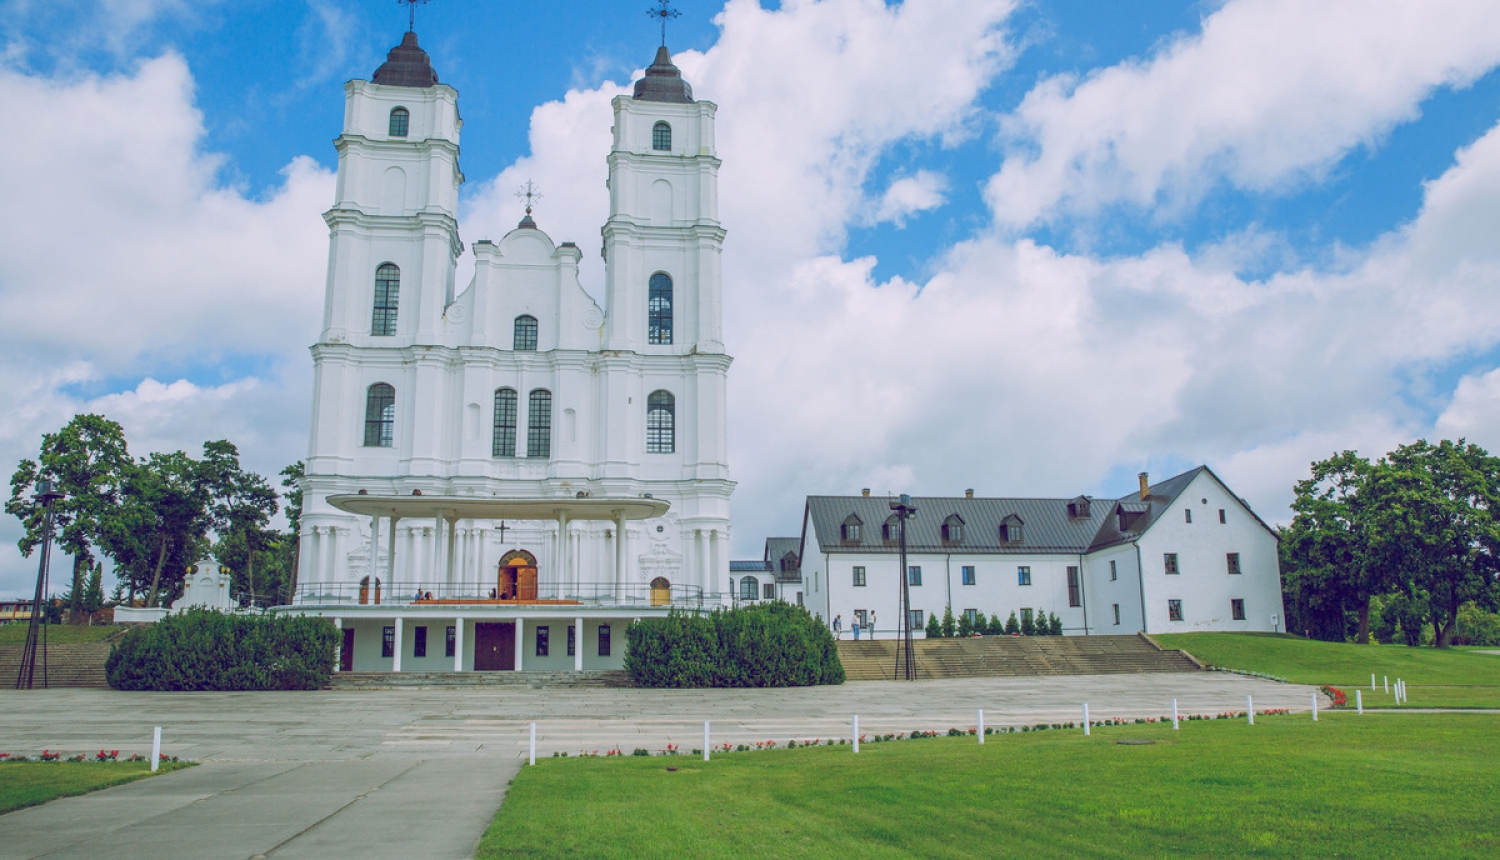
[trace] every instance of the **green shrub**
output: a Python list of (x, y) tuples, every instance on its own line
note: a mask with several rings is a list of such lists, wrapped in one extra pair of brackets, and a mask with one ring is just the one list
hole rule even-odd
[(931, 639), (937, 639), (942, 637), (943, 633), (941, 623), (937, 615), (933, 614), (929, 615), (925, 630), (926, 638)]
[(1487, 611), (1470, 602), (1460, 607), (1457, 618), (1455, 644), (1486, 646), (1500, 646), (1500, 614)]
[(987, 628), (984, 632), (989, 635), (1003, 635), (1006, 631), (1004, 622), (1002, 622), (997, 612), (990, 616), (990, 620)]
[(667, 617), (641, 619), (628, 625), (625, 667), (637, 684), (644, 687), (767, 687), (842, 684), (845, 675), (830, 631), (803, 608), (774, 600), (742, 608), (719, 610), (707, 615), (672, 612)]
[(149, 691), (316, 690), (327, 685), (335, 657), (338, 633), (326, 619), (296, 616), (244, 616), (197, 610), (168, 616), (156, 623), (131, 629), (116, 643), (106, 663), (106, 676), (111, 687), (122, 690)]
[(1059, 636), (1063, 635), (1063, 627), (1062, 620), (1054, 613), (1049, 613), (1049, 634), (1053, 636)]
[(1008, 619), (1005, 624), (1003, 632), (1008, 635), (1013, 635), (1022, 632), (1014, 609), (1010, 614)]
[(1036, 635), (1036, 627), (1033, 618), (1033, 613), (1023, 613), (1020, 625), (1020, 633), (1024, 636), (1031, 636)]
[(967, 638), (976, 632), (974, 623), (971, 622), (968, 613), (966, 612), (958, 616), (957, 627), (957, 636)]
[(951, 610), (951, 606), (946, 606), (944, 610), (941, 626), (941, 633), (944, 638), (953, 638), (956, 634), (957, 630), (955, 620)]

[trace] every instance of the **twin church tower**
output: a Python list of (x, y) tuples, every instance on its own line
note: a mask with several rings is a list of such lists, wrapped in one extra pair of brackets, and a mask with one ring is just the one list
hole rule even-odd
[[(348, 82), (334, 206), (327, 213), (330, 247), (322, 331), (312, 350), (315, 372), (310, 449), (306, 463), (299, 577), (303, 592), (344, 588), (374, 574), (388, 586), (484, 593), (499, 568), (526, 558), (543, 581), (679, 584), (715, 596), (728, 588), (730, 480), (726, 452), (726, 375), (731, 361), (723, 344), (720, 257), (725, 233), (718, 220), (713, 102), (697, 101), (663, 46), (630, 97), (613, 99), (613, 143), (608, 155), (609, 216), (602, 229), (606, 272), (604, 309), (583, 290), (578, 275), (582, 251), (572, 242), (557, 243), (528, 215), (504, 237), (473, 243), (474, 279), (456, 285), (456, 264), (464, 249), (458, 231), (460, 119), (455, 89), (442, 83), (410, 31), (372, 78)], [(420, 495), (459, 500), (657, 500), (671, 503), (666, 513), (646, 519), (464, 518), (456, 502), (445, 522), (413, 518), (370, 521), (327, 499), (360, 494), (392, 498)]]

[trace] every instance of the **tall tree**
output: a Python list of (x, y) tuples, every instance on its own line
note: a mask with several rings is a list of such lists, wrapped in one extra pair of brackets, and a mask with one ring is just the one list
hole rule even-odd
[(243, 573), (245, 588), (252, 606), (256, 599), (255, 563), (257, 555), (273, 537), (266, 527), (279, 508), (277, 493), (262, 476), (242, 469), (236, 447), (227, 441), (220, 440), (204, 444), (204, 457), (200, 464), (201, 481), (211, 498), (210, 513), (212, 527), (222, 540), (233, 535), (233, 543), (243, 547), (239, 565), (228, 564)]
[(1500, 604), (1500, 590), (1496, 578), (1500, 552), (1500, 460), (1462, 439), (1455, 443), (1446, 439), (1435, 445), (1423, 440), (1399, 447), (1374, 466), (1365, 493), (1369, 524), (1369, 552), (1383, 564), (1400, 571), (1425, 598), (1437, 648), (1451, 645), (1460, 607), (1470, 600), (1487, 609)]
[(283, 468), (280, 474), (283, 478), (282, 486), (285, 490), (286, 508), (286, 516), (288, 523), (288, 539), (283, 543), (288, 557), (285, 560), (287, 575), (284, 580), (285, 590), (284, 597), (289, 602), (295, 593), (297, 575), (300, 568), (300, 518), (302, 513), (303, 501), (302, 481), (305, 476), (305, 465), (302, 460)]
[(146, 606), (156, 606), (163, 590), (174, 592), (205, 545), (207, 533), (212, 523), (210, 508), (212, 496), (199, 462), (179, 451), (166, 454), (154, 453), (136, 464), (125, 484), (122, 509), (108, 535), (109, 549), (117, 564), (117, 575), (122, 571), (131, 578), (132, 587), (146, 592)]

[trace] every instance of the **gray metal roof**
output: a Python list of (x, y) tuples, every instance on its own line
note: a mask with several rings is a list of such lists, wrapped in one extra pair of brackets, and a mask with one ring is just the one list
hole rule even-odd
[(681, 77), (680, 70), (673, 63), (668, 50), (664, 44), (659, 48), (652, 65), (646, 68), (644, 77), (634, 84), (633, 99), (649, 101), (680, 103), (693, 103), (691, 86)]
[(765, 550), (765, 562), (774, 569), (779, 567), (780, 560), (789, 552), (797, 556), (800, 552), (801, 537), (775, 537), (766, 539)]
[[(1086, 552), (1104, 520), (1113, 514), (1113, 504), (1107, 500), (1092, 500), (1087, 516), (1071, 517), (1068, 506), (1073, 499), (914, 497), (913, 502), (919, 512), (907, 523), (907, 543), (909, 552), (988, 553)], [(808, 520), (823, 552), (899, 552), (896, 542), (883, 540), (881, 527), (891, 515), (888, 498), (873, 496), (812, 496), (807, 499)], [(1023, 522), (1023, 541), (1002, 543), (999, 538), (999, 524), (1012, 514)], [(851, 514), (862, 520), (862, 539), (858, 544), (842, 542), (840, 528)], [(942, 540), (942, 523), (954, 514), (963, 521), (961, 542), (947, 543)]]
[(730, 560), (730, 573), (765, 573), (769, 572), (765, 561), (761, 560)]
[[(1106, 503), (1110, 515), (1104, 522), (1088, 549), (1093, 550), (1133, 540), (1143, 533), (1167, 510), (1172, 507), (1176, 499), (1201, 472), (1208, 471), (1206, 466), (1199, 467), (1150, 485), (1147, 499), (1140, 499), (1139, 491), (1120, 497), (1112, 506)], [(1121, 520), (1118, 514), (1123, 511), (1126, 515), (1137, 515), (1124, 531), (1120, 528)]]

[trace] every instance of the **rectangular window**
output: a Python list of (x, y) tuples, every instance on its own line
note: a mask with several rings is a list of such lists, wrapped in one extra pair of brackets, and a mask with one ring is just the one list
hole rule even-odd
[(1178, 562), (1178, 553), (1164, 553), (1164, 572), (1168, 575), (1176, 575), (1180, 573)]
[(1240, 560), (1240, 554), (1236, 552), (1226, 554), (1227, 570), (1228, 574), (1233, 575), (1237, 575), (1241, 573)]
[(861, 609), (856, 609), (854, 612), (854, 623), (862, 628), (868, 629), (867, 610)]
[(920, 586), (922, 583), (922, 572), (920, 566), (910, 566), (908, 569), (908, 586)]
[(1244, 599), (1231, 599), (1232, 620), (1245, 620)]
[(1021, 622), (1023, 625), (1031, 623), (1033, 618), (1033, 610), (1029, 608), (1021, 608)]
[(762, 595), (763, 599), (770, 600), (775, 598), (775, 584), (769, 582), (762, 585)]
[(1219, 522), (1222, 524), (1226, 524), (1226, 513), (1225, 509), (1219, 509), (1218, 512)]
[(922, 610), (910, 610), (909, 615), (909, 630), (916, 631), (925, 628), (924, 614)]
[(571, 657), (576, 655), (576, 630), (574, 625), (567, 626), (567, 656)]
[(426, 657), (427, 653), (427, 627), (423, 626), (418, 626), (414, 628), (413, 657)]
[(962, 585), (975, 585), (976, 581), (975, 566), (963, 566), (961, 569)]
[(1112, 604), (1113, 612), (1113, 621), (1114, 625), (1120, 625), (1120, 607), (1118, 603)]
[(453, 625), (446, 628), (445, 657), (453, 657), (456, 653), (456, 629)]
[(550, 646), (550, 633), (549, 626), (543, 625), (535, 627), (536, 635), (535, 655), (539, 657), (549, 656)]
[(1110, 560), (1109, 564), (1110, 576), (1111, 581), (1117, 581), (1117, 564), (1116, 560)]
[(395, 631), (393, 626), (383, 626), (382, 643), (382, 658), (390, 658), (394, 657), (395, 651)]
[(858, 587), (862, 587), (866, 585), (866, 568), (863, 566), (853, 566), (853, 586)]
[(1192, 523), (1192, 510), (1189, 508), (1184, 508), (1185, 523), (1190, 524)]
[(1032, 583), (1031, 574), (1031, 570), (1029, 566), (1018, 566), (1017, 571), (1017, 577), (1018, 585), (1023, 586), (1030, 586)]
[(799, 591), (796, 594), (796, 602), (797, 606), (801, 607), (804, 605), (803, 598), (803, 592)]
[(527, 458), (550, 458), (552, 396), (550, 391), (538, 389), (529, 393), (528, 414), (528, 429)]
[(598, 656), (607, 657), (611, 655), (611, 631), (609, 625), (600, 625), (598, 628)]
[(1168, 600), (1168, 604), (1169, 620), (1174, 621), (1183, 621), (1182, 606), (1182, 601), (1173, 599), (1175, 600)]
[(1081, 584), (1078, 566), (1067, 566), (1067, 573), (1068, 597), (1070, 607), (1077, 607), (1081, 606)]
[(493, 433), (492, 442), (492, 457), (513, 457), (516, 452), (517, 413), (518, 395), (513, 389), (503, 388), (496, 391), (494, 399)]
[(977, 620), (977, 609), (971, 609), (973, 608), (963, 610), (963, 616), (971, 627), (975, 625)]

